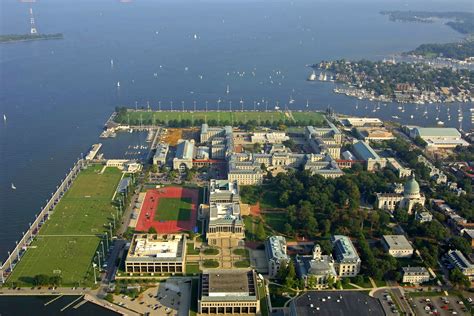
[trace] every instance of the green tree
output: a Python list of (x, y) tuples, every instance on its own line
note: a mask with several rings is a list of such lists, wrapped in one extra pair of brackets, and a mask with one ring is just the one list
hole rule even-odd
[(460, 288), (469, 288), (471, 283), (470, 284), (469, 278), (462, 273), (460, 269), (457, 267), (450, 271), (449, 275), (449, 279), (453, 284), (454, 285)]
[(149, 234), (156, 234), (157, 232), (155, 228), (154, 227), (150, 227), (148, 231)]

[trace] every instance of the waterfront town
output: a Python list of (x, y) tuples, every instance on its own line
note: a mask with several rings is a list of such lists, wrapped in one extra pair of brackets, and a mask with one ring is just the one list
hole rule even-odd
[(462, 102), (472, 102), (474, 99), (471, 93), (473, 89), (472, 81), (474, 73), (471, 69), (458, 69), (444, 65), (435, 68), (434, 62), (426, 63), (416, 59), (411, 62), (396, 61), (392, 59), (386, 59), (382, 61), (371, 61), (367, 60), (353, 61), (342, 60), (328, 61), (323, 61), (312, 66), (314, 70), (308, 79), (310, 81), (325, 81), (343, 84), (342, 87), (335, 87), (332, 91), (362, 100), (367, 99), (372, 101), (406, 103), (423, 104)]
[[(78, 299), (63, 308), (78, 309), (88, 300), (123, 315), (206, 315), (210, 314), (279, 315), (425, 315), (468, 315), (472, 313), (474, 270), (474, 215), (472, 183), (474, 176), (472, 134), (449, 127), (421, 127), (385, 122), (377, 118), (344, 116), (331, 112), (263, 112), (181, 113), (182, 123), (162, 118), (176, 116), (176, 112), (121, 109), (107, 121), (102, 137), (120, 138), (125, 133), (147, 133), (147, 157), (142, 160), (104, 157), (101, 143), (94, 144), (88, 154), (79, 159), (1, 267), (1, 295), (52, 295), (51, 302), (63, 295), (77, 295)], [(187, 114), (203, 117), (204, 122), (184, 119)], [(125, 124), (131, 117), (141, 117), (139, 124)], [(221, 118), (225, 125), (220, 125), (208, 116)], [(268, 122), (264, 117), (276, 118)]]

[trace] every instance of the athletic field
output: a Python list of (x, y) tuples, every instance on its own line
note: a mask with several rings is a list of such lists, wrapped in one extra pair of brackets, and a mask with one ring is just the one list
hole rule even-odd
[(196, 225), (198, 198), (199, 190), (179, 187), (164, 187), (166, 188), (148, 190), (145, 197), (135, 229), (138, 231), (147, 232), (152, 227), (159, 233), (172, 233), (182, 231), (192, 231)]
[(255, 120), (258, 124), (265, 125), (272, 124), (282, 120), (284, 122), (289, 121), (296, 122), (300, 125), (307, 125), (311, 124), (320, 126), (324, 121), (324, 115), (320, 112), (291, 112), (292, 118), (288, 112), (274, 111), (265, 112), (243, 111), (245, 112), (237, 111), (230, 112), (228, 111), (210, 111), (206, 112), (202, 111), (197, 112), (185, 111), (186, 112), (178, 111), (140, 111), (132, 111), (124, 113), (120, 113), (115, 119), (116, 122), (126, 124), (136, 125), (142, 123), (146, 125), (151, 124), (169, 124), (167, 123), (174, 120), (179, 121), (188, 120), (192, 124), (200, 121), (205, 122), (215, 121), (218, 125), (244, 123), (250, 120)]
[(80, 286), (90, 285), (93, 280), (93, 276), (91, 268), (91, 262), (96, 251), (100, 245), (101, 236), (106, 230), (115, 210), (110, 203), (122, 174), (117, 168), (106, 168), (103, 174), (99, 174), (104, 166), (98, 165), (93, 165), (82, 171), (74, 182), (72, 186), (57, 205), (49, 220), (43, 225), (38, 235), (13, 271), (7, 282), (17, 282), (21, 285), (30, 285), (31, 280), (35, 275), (42, 274), (51, 276), (59, 274), (62, 278), (62, 286)]
[(192, 198), (160, 198), (158, 203), (157, 210), (155, 213), (155, 221), (186, 221), (190, 219), (191, 212), (192, 206)]

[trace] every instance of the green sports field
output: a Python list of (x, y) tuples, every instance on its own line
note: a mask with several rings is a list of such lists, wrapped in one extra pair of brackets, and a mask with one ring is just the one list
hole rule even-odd
[(187, 120), (192, 125), (197, 125), (201, 122), (209, 122), (213, 121), (219, 125), (245, 123), (251, 120), (263, 125), (268, 123), (272, 124), (280, 121), (285, 122), (289, 121), (298, 123), (300, 125), (304, 125), (313, 124), (318, 125), (323, 124), (324, 117), (321, 112), (291, 112), (293, 118), (291, 118), (289, 113), (278, 111), (261, 112), (247, 111), (235, 111), (231, 112), (227, 111), (190, 112), (172, 111), (149, 111), (140, 110), (136, 111), (120, 112), (115, 119), (116, 122), (124, 124), (136, 125), (141, 123), (146, 125), (151, 124), (167, 124), (171, 121), (177, 121), (179, 122)]
[(42, 274), (53, 276), (59, 274), (62, 278), (62, 285), (69, 286), (79, 285), (83, 286), (90, 285), (93, 278), (91, 267), (91, 262), (94, 255), (99, 246), (101, 235), (105, 232), (112, 216), (115, 211), (111, 204), (111, 200), (122, 174), (120, 170), (113, 168), (107, 168), (101, 175), (102, 165), (93, 165), (82, 171), (69, 190), (57, 205), (53, 214), (41, 229), (38, 235), (9, 277), (8, 282), (16, 282), (20, 285), (31, 285), (31, 280), (35, 275)]
[(191, 198), (160, 198), (158, 204), (154, 219), (157, 221), (170, 221), (168, 220), (184, 221), (189, 220), (191, 214), (192, 200)]

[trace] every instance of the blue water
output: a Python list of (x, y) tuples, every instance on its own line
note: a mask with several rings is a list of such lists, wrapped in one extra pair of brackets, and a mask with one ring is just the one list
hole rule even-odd
[[(262, 98), (274, 106), (277, 101), (283, 106), (292, 97), (297, 101), (289, 107), (296, 110), (304, 108), (308, 99), (311, 109), (324, 109), (329, 104), (339, 112), (380, 116), (385, 119), (397, 114), (406, 121), (412, 113), (416, 116), (411, 122), (425, 125), (434, 124), (434, 114), (427, 120), (420, 120), (421, 113), (409, 106), (403, 115), (391, 104), (373, 115), (371, 104), (365, 110), (365, 101), (355, 110), (355, 100), (332, 93), (333, 85), (328, 83), (310, 83), (305, 80), (310, 71), (305, 65), (325, 59), (346, 58), (380, 58), (410, 49), (427, 42), (446, 42), (459, 39), (460, 35), (442, 24), (408, 24), (391, 22), (377, 12), (387, 9), (426, 9), (429, 3), (430, 10), (473, 10), (471, 1), (382, 1), (378, 0), (348, 1), (277, 1), (206, 0), (159, 1), (143, 0), (125, 4), (117, 1), (90, 1), (51, 0), (39, 2), (33, 5), (39, 31), (45, 33), (63, 32), (65, 39), (0, 45), (0, 115), (6, 113), (7, 123), (0, 126), (0, 257), (4, 257), (75, 160), (95, 142), (103, 124), (117, 105), (146, 106), (147, 100), (155, 110), (160, 100), (162, 109), (169, 108), (171, 100), (177, 109), (183, 100), (186, 109), (192, 109), (194, 100), (201, 109), (207, 100), (210, 108), (216, 108), (216, 100), (232, 101), (235, 107), (242, 97), (246, 108), (252, 108), (255, 100), (263, 106)], [(14, 0), (2, 0), (1, 5), (0, 31), (4, 34), (29, 32), (28, 5)], [(470, 105), (463, 104), (466, 121)], [(18, 190), (10, 190), (12, 181)], [(230, 94), (224, 93), (229, 84)], [(451, 114), (458, 109), (454, 104)], [(464, 128), (471, 127), (465, 122)]]

